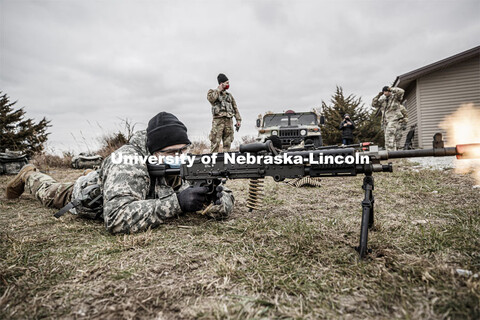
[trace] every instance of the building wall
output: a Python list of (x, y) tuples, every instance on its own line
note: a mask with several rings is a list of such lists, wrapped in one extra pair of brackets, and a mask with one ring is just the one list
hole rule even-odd
[(437, 132), (442, 132), (445, 141), (448, 141), (448, 137), (443, 129), (440, 128), (440, 123), (459, 108), (463, 104), (470, 103), (474, 103), (476, 107), (480, 109), (480, 57), (478, 56), (441, 70), (432, 73), (417, 79), (417, 103), (420, 108), (419, 115), (421, 128), (418, 143), (419, 148), (431, 148), (433, 135)]
[[(400, 142), (400, 146), (403, 147), (405, 143), (406, 137), (412, 125), (416, 125), (418, 120), (417, 113), (417, 99), (416, 80), (406, 89), (406, 94), (404, 97), (403, 105), (407, 108), (408, 116), (408, 122), (407, 129), (403, 133), (402, 139)], [(415, 132), (413, 144), (413, 148), (418, 148), (418, 127)]]

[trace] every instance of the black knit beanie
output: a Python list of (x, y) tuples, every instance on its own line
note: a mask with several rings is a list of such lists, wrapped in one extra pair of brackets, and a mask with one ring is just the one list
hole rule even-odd
[(225, 82), (229, 80), (225, 74), (221, 73), (217, 76), (218, 85), (219, 84), (220, 84)]
[(160, 112), (149, 121), (147, 129), (147, 147), (150, 153), (152, 154), (157, 151), (161, 150), (166, 147), (178, 144), (189, 144), (191, 143), (187, 135), (187, 129), (183, 123), (176, 117), (172, 114), (165, 112)]

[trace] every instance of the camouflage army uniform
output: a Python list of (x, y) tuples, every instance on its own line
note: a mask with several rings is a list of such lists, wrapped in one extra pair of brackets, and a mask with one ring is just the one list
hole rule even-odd
[(384, 130), (386, 150), (397, 150), (408, 120), (407, 110), (401, 103), (403, 99), (404, 89), (394, 87), (390, 89), (392, 94), (388, 97), (382, 94), (378, 94), (372, 101), (372, 106), (382, 111), (382, 129)]
[(25, 181), (25, 189), (29, 192), (45, 206), (59, 209), (66, 205), (71, 199), (74, 184), (73, 182), (65, 183), (59, 183), (51, 177), (38, 171), (32, 171)]
[(211, 153), (218, 152), (220, 144), (223, 139), (223, 151), (229, 151), (234, 138), (234, 131), (232, 118), (235, 117), (236, 121), (240, 123), (241, 119), (235, 100), (231, 94), (226, 91), (220, 91), (217, 89), (210, 89), (207, 95), (207, 99), (211, 103), (213, 116), (212, 127), (209, 138), (211, 142)]
[[(135, 164), (114, 164), (109, 156), (103, 163), (99, 173), (100, 183), (103, 194), (103, 218), (106, 229), (113, 233), (134, 233), (158, 226), (167, 219), (181, 215), (182, 213), (176, 194), (189, 187), (188, 183), (184, 182), (177, 176), (167, 180), (163, 179), (156, 184), (154, 192), (150, 193), (150, 178), (146, 165), (141, 163)], [(27, 179), (26, 188), (47, 207), (61, 208), (76, 196), (72, 194), (72, 190), (84, 181), (86, 177), (80, 177), (75, 183), (59, 183), (47, 175), (34, 171)], [(149, 155), (146, 145), (146, 131), (140, 131), (133, 136), (130, 142), (114, 152), (123, 156), (144, 156)], [(213, 206), (207, 211), (206, 215), (217, 219), (224, 218), (233, 210), (234, 198), (231, 191), (225, 188), (223, 192), (222, 204)]]
[[(189, 183), (184, 183), (178, 176), (168, 180), (163, 179), (155, 186), (155, 194), (149, 196), (150, 180), (146, 165), (140, 164), (113, 164), (110, 156), (104, 161), (100, 173), (104, 201), (103, 214), (106, 228), (113, 233), (133, 233), (157, 226), (169, 218), (179, 216), (182, 212), (176, 194), (189, 187)], [(149, 155), (146, 145), (146, 131), (140, 131), (133, 136), (129, 144), (122, 147), (114, 152), (125, 156), (144, 156)], [(231, 190), (225, 189), (223, 193), (222, 204), (213, 206), (206, 214), (214, 218), (224, 218), (233, 210), (234, 198)]]

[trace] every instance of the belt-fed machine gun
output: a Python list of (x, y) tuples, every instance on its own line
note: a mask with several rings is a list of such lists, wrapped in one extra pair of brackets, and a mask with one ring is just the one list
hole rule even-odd
[(348, 147), (340, 147), (308, 149), (298, 149), (283, 151), (276, 149), (271, 141), (241, 145), (238, 152), (197, 155), (191, 166), (184, 164), (178, 169), (173, 169), (166, 165), (149, 165), (149, 171), (152, 178), (174, 175), (179, 175), (195, 186), (207, 186), (209, 190), (209, 201), (215, 201), (215, 189), (226, 179), (256, 179), (271, 176), (277, 183), (289, 178), (314, 177), (336, 177), (355, 176), (359, 174), (364, 174), (362, 189), (364, 190), (364, 198), (362, 202), (362, 215), (359, 245), (357, 249), (362, 259), (367, 254), (368, 230), (373, 227), (374, 219), (374, 179), (372, 173), (377, 172), (393, 172), (392, 163), (383, 164), (382, 161), (399, 158), (456, 156), (460, 159), (480, 157), (480, 144), (457, 145), (456, 147), (444, 147), (441, 133), (437, 133), (434, 137), (432, 149), (389, 151), (378, 150), (378, 146), (369, 146), (369, 151), (362, 151), (364, 145)]

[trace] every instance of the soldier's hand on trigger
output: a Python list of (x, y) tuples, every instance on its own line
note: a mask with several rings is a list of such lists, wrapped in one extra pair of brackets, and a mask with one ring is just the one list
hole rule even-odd
[(177, 194), (177, 198), (181, 208), (183, 212), (195, 212), (201, 210), (203, 206), (206, 201), (206, 194), (208, 191), (208, 187), (190, 187)]

